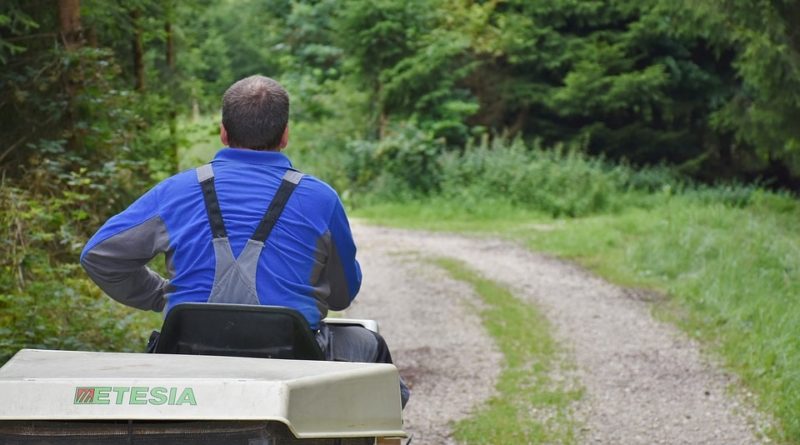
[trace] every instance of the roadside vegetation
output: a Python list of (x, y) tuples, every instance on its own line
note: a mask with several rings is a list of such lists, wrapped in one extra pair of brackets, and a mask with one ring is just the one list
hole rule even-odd
[[(563, 352), (551, 336), (549, 324), (536, 308), (519, 300), (504, 287), (481, 276), (458, 261), (442, 257), (432, 262), (447, 271), (453, 278), (470, 284), (484, 303), (478, 311), (483, 324), (498, 346), (504, 357), (504, 363), (496, 387), (497, 394), (468, 418), (458, 421), (454, 427), (455, 438), (466, 444), (535, 443), (574, 444), (578, 438), (578, 426), (571, 413), (572, 403), (581, 398), (582, 392), (578, 382), (570, 381), (568, 367)], [(556, 381), (554, 375), (562, 377)]]
[[(456, 159), (447, 157), (440, 160), (442, 182), (439, 193), (425, 197), (386, 199), (392, 189), (377, 190), (362, 199), (354, 214), (380, 224), (435, 230), (472, 232), (515, 239), (536, 250), (571, 259), (615, 283), (662, 295), (656, 312), (702, 342), (758, 396), (761, 409), (774, 415), (781, 424), (770, 434), (781, 442), (796, 443), (800, 433), (797, 408), (800, 404), (800, 348), (795, 340), (800, 334), (800, 234), (800, 204), (793, 196), (750, 185), (701, 185), (681, 177), (666, 168), (636, 170), (583, 155), (578, 151), (524, 149), (499, 144), (468, 149)], [(460, 183), (457, 179), (464, 170), (471, 170), (473, 181)]]

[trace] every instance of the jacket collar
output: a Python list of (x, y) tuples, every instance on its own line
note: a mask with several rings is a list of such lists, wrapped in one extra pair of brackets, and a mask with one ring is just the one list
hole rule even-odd
[(288, 157), (281, 152), (275, 151), (262, 151), (240, 148), (223, 148), (214, 156), (214, 161), (229, 161), (253, 164), (261, 164), (287, 168), (291, 168), (292, 164)]

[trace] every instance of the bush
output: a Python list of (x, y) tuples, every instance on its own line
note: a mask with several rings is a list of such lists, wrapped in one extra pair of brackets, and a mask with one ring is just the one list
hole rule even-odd
[(579, 217), (633, 207), (651, 209), (676, 196), (700, 203), (742, 208), (756, 204), (792, 210), (793, 196), (786, 194), (765, 194), (758, 184), (729, 183), (712, 185), (697, 183), (666, 166), (635, 168), (626, 164), (613, 164), (601, 158), (589, 156), (580, 147), (559, 145), (552, 148), (543, 148), (538, 144), (498, 137), (490, 142), (485, 138), (481, 144), (450, 148), (429, 133), (407, 124), (380, 141), (355, 141), (350, 143), (346, 169), (348, 177), (346, 198), (355, 205), (426, 199), (436, 197), (445, 198), (464, 206), (477, 205), (485, 201), (509, 203), (519, 208), (548, 214), (554, 217)]
[(491, 145), (485, 143), (477, 147), (469, 147), (462, 153), (451, 153), (441, 158), (443, 193), (454, 198), (475, 195), (487, 198), (505, 198), (519, 206), (548, 213), (554, 216), (579, 216), (612, 209), (623, 192), (628, 170), (622, 167), (612, 167), (600, 159), (589, 157), (577, 149), (560, 146), (550, 150), (543, 149), (536, 144), (529, 148), (520, 140), (509, 142), (498, 138)]
[(347, 166), (351, 185), (363, 201), (401, 201), (438, 195), (463, 202), (475, 202), (483, 200), (507, 201), (521, 207), (543, 212), (556, 216), (579, 216), (613, 209), (619, 204), (626, 191), (631, 175), (630, 169), (620, 166), (613, 166), (598, 158), (591, 158), (578, 149), (560, 146), (546, 151), (537, 144), (530, 147), (520, 140), (509, 141), (503, 138), (462, 149), (446, 147), (442, 141), (408, 124), (381, 141), (355, 141), (350, 144), (350, 156)]
[(656, 193), (661, 192), (669, 194), (678, 193), (682, 192), (687, 186), (687, 179), (677, 172), (677, 170), (664, 165), (640, 168), (626, 168), (627, 174), (626, 183), (627, 189), (648, 193)]
[(701, 185), (693, 186), (684, 193), (686, 197), (704, 204), (721, 204), (730, 207), (743, 208), (749, 206), (752, 200), (753, 194), (760, 188), (756, 185), (747, 185), (735, 183), (729, 184), (720, 184), (715, 186)]
[(440, 157), (445, 150), (444, 142), (434, 139), (430, 134), (410, 125), (405, 125), (398, 128), (385, 138), (379, 141), (354, 141), (349, 146), (350, 156), (347, 167), (352, 185), (356, 191), (363, 191), (388, 198), (402, 199), (410, 195), (423, 196), (438, 191), (441, 173)]
[(78, 263), (79, 254), (88, 236), (107, 216), (110, 200), (120, 200), (120, 188), (94, 181), (87, 175), (75, 173), (60, 181), (62, 191), (49, 195), (41, 195), (6, 184), (0, 185), (0, 249), (3, 253), (0, 265), (0, 364), (21, 348), (49, 348), (79, 350), (141, 350), (150, 329), (158, 325), (158, 316), (128, 309), (104, 296), (86, 277)]

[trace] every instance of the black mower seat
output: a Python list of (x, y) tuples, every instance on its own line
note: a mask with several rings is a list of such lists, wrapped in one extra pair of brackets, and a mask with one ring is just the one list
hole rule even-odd
[(286, 307), (230, 304), (198, 303), (182, 303), (172, 308), (167, 315), (155, 348), (154, 353), (230, 356), (287, 359), (314, 360), (324, 360), (324, 355), (305, 319), (298, 311)]

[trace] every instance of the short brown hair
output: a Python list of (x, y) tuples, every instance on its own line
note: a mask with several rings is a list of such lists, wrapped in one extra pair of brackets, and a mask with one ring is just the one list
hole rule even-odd
[(284, 131), (288, 123), (289, 105), (288, 92), (276, 81), (265, 76), (255, 75), (238, 81), (228, 88), (223, 97), (222, 112), (222, 123), (227, 133), (229, 146), (261, 150), (272, 150), (278, 148)]

